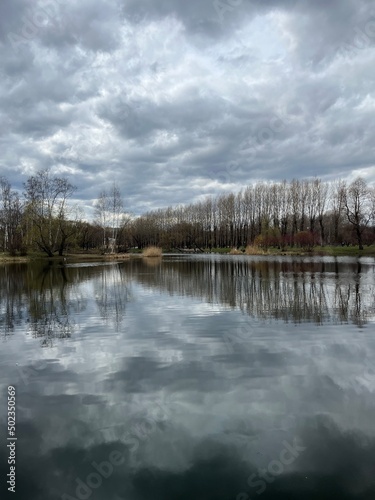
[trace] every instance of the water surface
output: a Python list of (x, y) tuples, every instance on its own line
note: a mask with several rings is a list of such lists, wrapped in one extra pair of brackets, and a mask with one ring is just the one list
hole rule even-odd
[[(296, 499), (374, 499), (375, 441), (374, 397), (375, 321), (375, 263), (373, 259), (260, 257), (193, 255), (108, 263), (30, 263), (0, 267), (1, 394), (4, 403), (8, 385), (17, 387), (17, 493), (12, 498), (35, 500), (86, 498), (102, 500), (197, 500)], [(0, 469), (3, 484), (8, 469), (5, 438), (6, 416), (2, 410)]]

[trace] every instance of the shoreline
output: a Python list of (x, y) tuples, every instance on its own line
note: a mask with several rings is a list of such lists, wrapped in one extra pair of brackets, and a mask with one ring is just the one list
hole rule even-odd
[[(310, 251), (299, 249), (288, 249), (283, 251), (275, 249), (263, 250), (260, 249), (256, 252), (247, 254), (241, 251), (231, 252), (232, 249), (227, 248), (215, 249), (205, 252), (190, 252), (192, 251), (183, 252), (179, 251), (177, 255), (197, 255), (214, 254), (236, 256), (265, 256), (270, 257), (287, 256), (292, 257), (309, 256), (356, 257), (375, 257), (375, 245), (360, 250), (356, 247), (318, 247)], [(70, 261), (82, 262), (95, 260), (96, 261), (123, 261), (135, 258), (142, 258), (151, 259), (155, 257), (146, 257), (141, 253), (131, 253), (113, 254), (74, 253), (61, 256), (56, 256), (50, 257), (39, 254), (32, 254), (28, 256), (12, 256), (4, 254), (0, 254), (0, 264), (13, 263), (25, 263), (37, 261), (60, 261), (66, 259)]]

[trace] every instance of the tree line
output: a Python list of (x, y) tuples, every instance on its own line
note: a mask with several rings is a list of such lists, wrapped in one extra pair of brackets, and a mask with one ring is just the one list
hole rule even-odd
[(360, 249), (375, 242), (375, 189), (360, 177), (349, 183), (341, 180), (331, 183), (324, 182), (320, 179), (294, 180), (275, 183), (260, 182), (247, 186), (239, 192), (207, 197), (201, 201), (182, 206), (169, 207), (148, 212), (138, 217), (132, 217), (125, 211), (123, 198), (116, 182), (107, 190), (102, 190), (94, 204), (94, 221), (86, 221), (82, 209), (71, 202), (76, 189), (66, 177), (53, 176), (47, 168), (26, 179), (22, 196), (12, 188), (6, 178), (0, 178), (0, 244), (3, 251), (13, 254), (25, 254), (30, 251), (40, 251), (51, 257), (56, 254), (61, 255), (68, 250), (114, 252), (155, 245), (168, 249), (207, 249), (229, 247), (240, 248), (250, 244), (265, 247), (308, 246), (323, 245), (358, 244)]
[(360, 248), (375, 241), (375, 188), (368, 185), (364, 179), (358, 178), (349, 184), (341, 180), (329, 184), (317, 178), (312, 180), (296, 180), (273, 183), (259, 182), (248, 186), (237, 193), (222, 194), (216, 197), (208, 197), (202, 201), (188, 205), (150, 211), (132, 222), (132, 236), (134, 244), (141, 248), (151, 244), (158, 244), (166, 248), (210, 248), (231, 247), (238, 248), (253, 244), (263, 247), (307, 246), (322, 245), (358, 244)]

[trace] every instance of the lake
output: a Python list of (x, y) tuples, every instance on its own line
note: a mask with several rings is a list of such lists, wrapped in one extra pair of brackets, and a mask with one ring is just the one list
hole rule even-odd
[(1, 401), (1, 483), (3, 488), (9, 468), (6, 435), (6, 402), (8, 386), (16, 387), (16, 494), (10, 497), (31, 500), (77, 499), (120, 500), (142, 500), (355, 499), (375, 499), (375, 293), (375, 260), (370, 258), (290, 257), (255, 257), (208, 255), (166, 255), (162, 260), (137, 258), (118, 263), (37, 262), (0, 266)]

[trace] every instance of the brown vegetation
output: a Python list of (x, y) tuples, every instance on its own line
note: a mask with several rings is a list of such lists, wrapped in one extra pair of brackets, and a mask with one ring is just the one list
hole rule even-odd
[(266, 254), (268, 253), (258, 246), (252, 245), (247, 245), (245, 252), (246, 255), (268, 255)]
[(125, 260), (130, 258), (130, 254), (126, 254), (122, 253), (123, 254), (108, 254), (104, 255), (105, 260)]
[(232, 248), (229, 253), (229, 254), (234, 255), (243, 255), (243, 252), (242, 251), (237, 249), (238, 248)]
[(156, 258), (156, 257), (160, 258), (162, 254), (162, 249), (159, 247), (153, 246), (149, 246), (143, 250), (142, 255), (144, 257), (149, 257)]

